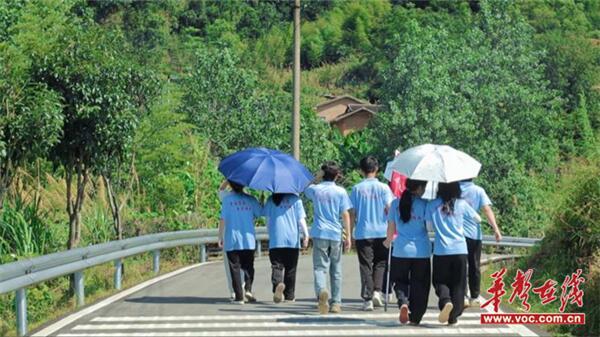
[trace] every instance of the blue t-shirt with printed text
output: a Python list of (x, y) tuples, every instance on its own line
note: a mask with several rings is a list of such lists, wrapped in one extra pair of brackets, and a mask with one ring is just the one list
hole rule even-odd
[(314, 238), (341, 241), (342, 237), (342, 229), (341, 214), (351, 208), (350, 200), (345, 189), (330, 181), (326, 181), (316, 185), (311, 185), (306, 189), (304, 193), (313, 203), (313, 222), (310, 235)]
[(247, 194), (241, 193), (231, 193), (223, 198), (221, 213), (221, 218), (224, 222), (224, 247), (225, 251), (240, 250), (254, 250), (256, 244), (254, 223), (255, 219), (262, 215), (262, 207), (256, 198)]
[(442, 210), (443, 202), (440, 198), (438, 198), (429, 202), (426, 209), (425, 216), (426, 221), (432, 223), (435, 232), (434, 247), (434, 255), (446, 255), (467, 254), (467, 247), (464, 235), (464, 219), (468, 217), (476, 218), (478, 215), (468, 203), (462, 199), (456, 199), (454, 203), (454, 209), (451, 214), (447, 214)]
[(269, 236), (269, 248), (300, 248), (300, 220), (306, 217), (304, 207), (301, 199), (297, 195), (291, 194), (287, 194), (282, 200), (279, 205), (275, 204), (271, 196), (267, 201), (263, 209), (263, 214), (267, 219), (267, 224)]
[(413, 196), (411, 212), (411, 219), (405, 223), (400, 216), (399, 205), (400, 199), (395, 199), (392, 203), (388, 215), (388, 221), (393, 222), (397, 232), (397, 236), (393, 243), (393, 250), (392, 254), (394, 257), (409, 258), (429, 258), (431, 254), (431, 243), (429, 239), (425, 222), (425, 214), (427, 205), (427, 201)]
[(362, 181), (353, 187), (350, 196), (350, 200), (356, 216), (354, 234), (355, 240), (378, 238), (383, 238), (386, 236), (387, 224), (387, 216), (385, 212), (386, 207), (393, 201), (393, 195), (388, 185), (382, 183), (375, 178), (367, 178)]
[[(480, 212), (483, 207), (492, 204), (490, 199), (484, 189), (472, 182), (461, 182), (460, 185), (462, 193), (461, 198), (465, 200), (475, 211)], [(464, 233), (465, 237), (476, 240), (482, 240), (482, 235), (481, 224), (471, 217), (465, 218), (464, 227)]]

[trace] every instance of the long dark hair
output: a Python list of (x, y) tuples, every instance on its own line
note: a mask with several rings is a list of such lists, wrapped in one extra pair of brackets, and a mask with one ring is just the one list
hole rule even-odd
[(448, 215), (453, 214), (454, 210), (455, 200), (461, 197), (461, 191), (460, 186), (458, 182), (453, 182), (449, 183), (439, 183), (438, 188), (437, 197), (442, 199), (443, 204), (442, 207), (442, 211)]
[(415, 191), (421, 187), (425, 187), (427, 183), (426, 181), (407, 179), (406, 182), (406, 188), (402, 194), (399, 204), (399, 210), (401, 219), (405, 223), (410, 221), (411, 217), (412, 204), (413, 200), (413, 195), (412, 195)]
[(288, 193), (273, 193), (272, 195), (272, 199), (275, 205), (277, 206), (281, 205), (280, 204), (287, 195), (291, 195)]
[(228, 182), (233, 192), (240, 194), (244, 192), (243, 191), (244, 186), (235, 182), (228, 180)]

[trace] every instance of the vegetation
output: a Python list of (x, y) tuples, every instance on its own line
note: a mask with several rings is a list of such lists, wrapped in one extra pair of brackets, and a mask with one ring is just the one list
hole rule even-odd
[[(292, 2), (271, 0), (179, 1), (78, 0), (52, 1), (5, 0), (0, 5), (0, 263), (65, 249), (154, 232), (217, 226), (219, 204), (215, 191), (222, 179), (216, 168), (221, 157), (245, 147), (260, 145), (290, 151), (292, 35)], [(594, 0), (542, 1), (483, 1), (332, 0), (328, 1), (302, 1), (302, 161), (314, 171), (325, 158), (339, 161), (345, 169), (345, 186), (360, 179), (354, 170), (360, 157), (374, 152), (383, 163), (392, 158), (393, 150), (426, 142), (447, 143), (475, 156), (484, 164), (479, 182), (492, 196), (504, 234), (550, 237), (556, 217), (548, 208), (548, 196), (559, 190), (565, 161), (576, 167), (597, 153), (600, 122), (600, 2)], [(312, 109), (328, 94), (351, 94), (385, 107), (366, 129), (345, 137), (318, 118)], [(9, 308), (11, 298), (2, 296), (0, 307)], [(40, 285), (40, 298), (53, 292)], [(35, 323), (48, 317), (41, 313), (31, 318)], [(2, 321), (7, 321), (11, 310), (2, 310)], [(97, 279), (99, 289), (108, 281)]]

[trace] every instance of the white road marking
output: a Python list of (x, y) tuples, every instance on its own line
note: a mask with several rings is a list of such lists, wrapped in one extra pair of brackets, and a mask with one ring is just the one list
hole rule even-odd
[(84, 316), (90, 314), (111, 304), (136, 292), (171, 277), (178, 275), (196, 267), (209, 264), (218, 263), (223, 263), (220, 261), (213, 261), (196, 264), (176, 270), (172, 272), (153, 278), (138, 285), (120, 292), (98, 303), (68, 316), (31, 335), (33, 337), (44, 337), (52, 335), (57, 331), (74, 322)]
[[(205, 315), (183, 316), (117, 316), (95, 317), (90, 322), (123, 322), (170, 321), (228, 321), (230, 320), (237, 321), (271, 320), (286, 319), (326, 320), (341, 319), (358, 319), (371, 318), (375, 319), (390, 318), (397, 318), (399, 313), (373, 313), (351, 314), (320, 315), (316, 314), (283, 314), (261, 315)], [(459, 319), (470, 318), (480, 318), (480, 313), (474, 312), (464, 312)], [(438, 318), (438, 312), (432, 312), (424, 314), (424, 318)]]
[[(340, 327), (341, 328), (370, 326), (375, 328), (398, 327), (399, 323), (395, 320), (389, 320), (385, 321), (377, 320), (341, 320), (327, 320), (307, 321), (305, 320), (296, 322), (280, 322), (276, 321), (254, 322), (231, 322), (211, 323), (207, 322), (203, 323), (138, 323), (116, 324), (83, 324), (75, 326), (72, 330), (154, 330), (186, 329), (227, 329), (233, 326), (237, 329), (276, 328), (295, 328), (299, 327), (322, 328)], [(436, 320), (427, 319), (420, 323), (426, 324), (428, 328), (442, 328), (447, 326), (445, 324), (441, 324)], [(461, 325), (481, 325), (478, 319), (461, 320)]]
[(249, 331), (188, 331), (166, 332), (139, 332), (125, 333), (121, 332), (115, 333), (69, 333), (59, 334), (58, 337), (161, 337), (192, 337), (215, 336), (279, 336), (283, 337), (290, 336), (337, 336), (341, 335), (348, 336), (376, 336), (399, 335), (413, 335), (417, 336), (432, 335), (479, 335), (490, 334), (505, 335), (514, 333), (512, 329), (508, 328), (480, 328), (468, 329), (457, 327), (449, 328), (431, 329), (415, 328), (405, 327), (407, 328), (385, 329), (361, 329), (341, 330), (337, 329), (331, 330), (271, 330)]

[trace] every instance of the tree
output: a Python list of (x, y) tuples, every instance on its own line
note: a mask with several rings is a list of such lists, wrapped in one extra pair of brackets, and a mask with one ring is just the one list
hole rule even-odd
[(378, 139), (382, 157), (390, 154), (394, 147), (400, 146), (404, 148), (424, 143), (449, 144), (472, 155), (483, 163), (482, 182), (491, 192), (510, 230), (529, 227), (523, 220), (530, 209), (535, 209), (533, 196), (523, 184), (529, 171), (542, 172), (555, 167), (558, 153), (557, 136), (557, 112), (561, 103), (557, 92), (549, 89), (544, 77), (544, 67), (540, 64), (541, 54), (534, 48), (531, 30), (521, 17), (509, 13), (506, 2), (481, 3), (481, 14), (474, 26), (465, 27), (462, 34), (449, 33), (444, 27), (424, 27), (415, 20), (407, 21), (403, 36), (396, 36), (393, 46), (403, 46), (387, 52), (393, 59), (385, 68), (382, 94), (388, 111), (378, 114), (371, 131)]
[[(2, 208), (6, 191), (12, 181), (16, 169), (31, 160), (44, 156), (60, 137), (63, 120), (59, 95), (43, 83), (31, 82), (32, 64), (42, 57), (47, 49), (55, 47), (57, 40), (55, 34), (63, 29), (61, 23), (63, 19), (60, 5), (56, 6), (51, 5), (43, 9), (39, 6), (29, 6), (25, 8), (22, 2), (8, 2), (0, 5), (0, 13), (9, 13), (9, 19), (0, 30), (0, 209)], [(44, 9), (49, 12), (43, 18), (38, 13)]]
[(137, 125), (141, 107), (153, 96), (154, 80), (152, 73), (137, 67), (126, 59), (127, 51), (118, 32), (104, 32), (95, 23), (73, 18), (62, 41), (60, 48), (49, 53), (36, 68), (35, 76), (38, 82), (44, 83), (62, 96), (64, 121), (62, 136), (59, 143), (54, 146), (51, 153), (51, 160), (64, 167), (66, 183), (67, 212), (69, 219), (69, 232), (68, 249), (78, 246), (81, 234), (80, 216), (85, 194), (85, 189), (90, 173), (100, 174), (109, 179), (112, 171), (125, 156)]

